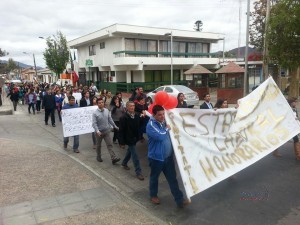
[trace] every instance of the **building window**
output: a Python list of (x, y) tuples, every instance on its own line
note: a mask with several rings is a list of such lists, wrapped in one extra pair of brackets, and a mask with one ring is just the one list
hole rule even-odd
[(89, 45), (89, 56), (96, 55), (96, 52), (95, 45), (91, 45), (90, 47)]
[(225, 74), (221, 74), (221, 77), (220, 88), (226, 88), (226, 75)]
[(240, 75), (235, 75), (237, 76), (232, 76), (228, 77), (228, 83), (227, 87), (230, 88), (241, 88), (242, 86), (242, 76)]
[(105, 42), (101, 42), (100, 45), (100, 49), (104, 49), (105, 47)]
[(132, 51), (143, 52), (143, 54), (142, 55), (134, 54), (135, 55), (130, 54), (126, 54), (126, 56), (137, 56), (150, 57), (154, 57), (157, 55), (150, 55), (146, 53), (149, 52), (157, 52), (157, 41), (153, 40), (141, 39), (130, 39), (126, 38), (125, 41), (125, 50), (128, 51)]

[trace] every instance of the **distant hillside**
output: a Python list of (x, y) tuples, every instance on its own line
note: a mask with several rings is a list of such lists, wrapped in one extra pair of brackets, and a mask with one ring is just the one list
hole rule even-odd
[[(239, 56), (237, 56), (238, 52), (238, 48), (233, 49), (228, 51), (229, 52), (225, 52), (225, 57), (239, 58), (243, 58), (245, 57), (245, 53), (246, 47), (244, 46), (242, 47), (240, 47), (240, 52)], [(248, 48), (248, 56), (251, 55), (256, 54), (260, 54), (262, 53), (255, 48), (249, 47)], [(223, 55), (223, 51), (219, 51), (212, 54), (216, 54), (217, 57), (222, 57)]]
[[(16, 65), (20, 67), (21, 68), (25, 69), (26, 68), (34, 68), (34, 66), (25, 64), (20, 62), (15, 61)], [(6, 64), (9, 62), (6, 60), (0, 60), (0, 63), (2, 64)], [(44, 69), (41, 67), (37, 66), (37, 70)]]

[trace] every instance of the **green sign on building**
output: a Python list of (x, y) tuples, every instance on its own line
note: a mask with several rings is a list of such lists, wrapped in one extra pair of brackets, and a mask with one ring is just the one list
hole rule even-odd
[(89, 59), (87, 59), (86, 62), (86, 66), (89, 67), (93, 66), (93, 60)]

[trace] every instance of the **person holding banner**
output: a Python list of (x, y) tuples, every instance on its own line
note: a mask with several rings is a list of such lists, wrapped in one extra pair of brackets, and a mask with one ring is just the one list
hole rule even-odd
[[(69, 103), (65, 104), (62, 108), (62, 110), (67, 109), (79, 108), (78, 107), (78, 106), (75, 102), (75, 98), (74, 96), (70, 96), (68, 97)], [(73, 150), (75, 153), (79, 153), (78, 146), (79, 148), (79, 135), (74, 135), (76, 136), (72, 136), (74, 137), (73, 146)], [(69, 141), (69, 137), (64, 137), (64, 147), (66, 150)]]
[(188, 108), (186, 101), (184, 101), (185, 97), (183, 93), (178, 93), (177, 98), (178, 103), (176, 108)]
[(207, 93), (203, 96), (204, 98), (204, 103), (200, 105), (200, 109), (213, 109), (213, 106), (211, 102), (210, 101), (211, 97), (210, 99), (210, 95), (211, 94)]
[[(294, 149), (296, 160), (300, 160), (300, 147), (299, 138), (297, 134), (294, 138), (293, 136), (294, 145)], [(295, 117), (295, 119), (299, 120), (298, 119), (298, 114), (296, 106), (297, 100), (297, 98), (293, 97), (292, 97), (288, 99), (288, 102), (292, 109), (294, 113)]]
[(146, 128), (146, 132), (148, 136), (148, 157), (150, 169), (150, 185), (149, 183), (150, 201), (154, 204), (160, 204), (160, 201), (157, 195), (158, 193), (158, 183), (159, 177), (161, 172), (163, 172), (166, 178), (170, 188), (173, 196), (178, 207), (182, 208), (190, 203), (190, 201), (183, 198), (183, 194), (179, 187), (178, 182), (176, 176), (175, 163), (173, 157), (174, 154), (171, 141), (169, 134), (170, 126), (166, 124), (165, 119), (164, 108), (159, 105), (155, 105), (152, 110), (153, 114), (148, 123)]
[(99, 162), (103, 162), (102, 158), (101, 157), (101, 145), (103, 138), (107, 146), (108, 151), (111, 157), (112, 163), (114, 165), (121, 160), (117, 157), (116, 156), (113, 150), (113, 146), (111, 138), (110, 139), (111, 126), (116, 129), (119, 129), (114, 122), (112, 118), (108, 109), (104, 108), (104, 103), (103, 99), (99, 98), (97, 101), (98, 109), (93, 113), (92, 118), (92, 125), (96, 133), (96, 138), (97, 144), (96, 148), (97, 154), (97, 161)]
[(218, 99), (214, 107), (214, 109), (228, 108), (228, 103), (227, 99)]

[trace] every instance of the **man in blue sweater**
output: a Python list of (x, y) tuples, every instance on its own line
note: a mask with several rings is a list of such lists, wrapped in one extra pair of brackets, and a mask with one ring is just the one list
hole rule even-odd
[(175, 165), (173, 157), (173, 150), (171, 140), (169, 134), (170, 126), (166, 124), (165, 119), (164, 108), (159, 105), (155, 105), (152, 110), (153, 114), (148, 123), (146, 128), (146, 132), (149, 140), (148, 143), (148, 158), (151, 171), (150, 176), (150, 183), (149, 187), (150, 195), (150, 199), (153, 204), (160, 204), (160, 201), (157, 195), (158, 193), (158, 183), (159, 177), (161, 172), (163, 172), (167, 180), (173, 196), (178, 207), (182, 208), (190, 202), (183, 198), (183, 194), (179, 187), (176, 175)]
[[(69, 96), (68, 99), (69, 103), (63, 105), (62, 110), (67, 109), (79, 108), (78, 107), (78, 106), (75, 102), (75, 97), (73, 96)], [(79, 148), (79, 135), (72, 136), (74, 137), (73, 147), (73, 151), (76, 153), (79, 153), (78, 146)], [(69, 141), (69, 137), (64, 137), (64, 147), (66, 150)]]

